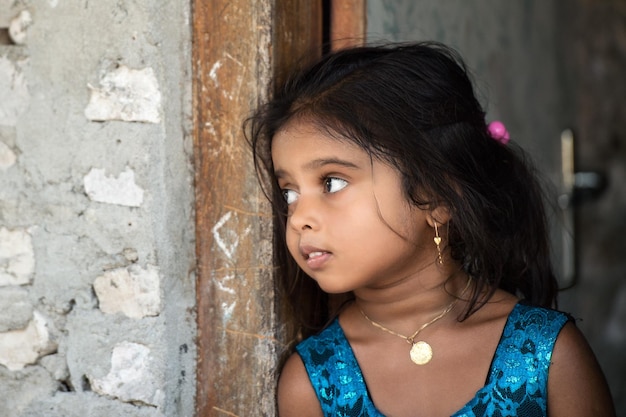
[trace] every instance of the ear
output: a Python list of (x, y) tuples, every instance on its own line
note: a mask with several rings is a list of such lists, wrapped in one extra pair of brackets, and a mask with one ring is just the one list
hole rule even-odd
[(435, 222), (436, 222), (438, 226), (443, 225), (449, 222), (451, 218), (451, 216), (449, 208), (445, 206), (439, 206), (427, 213), (426, 219), (429, 225), (434, 228)]

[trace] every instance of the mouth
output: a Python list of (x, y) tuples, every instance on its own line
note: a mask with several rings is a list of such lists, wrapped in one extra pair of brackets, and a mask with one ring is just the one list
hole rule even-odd
[(331, 252), (327, 251), (317, 248), (307, 247), (305, 246), (300, 248), (300, 251), (308, 267), (312, 269), (318, 269), (322, 267), (330, 258), (332, 254)]
[(315, 251), (304, 255), (305, 259), (308, 260), (318, 258), (322, 256), (326, 253), (328, 253), (329, 252), (319, 251)]

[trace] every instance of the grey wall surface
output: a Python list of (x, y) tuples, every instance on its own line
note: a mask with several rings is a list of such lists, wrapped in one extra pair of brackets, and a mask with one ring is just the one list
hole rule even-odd
[(576, 235), (578, 262), (578, 275), (573, 290), (564, 292), (561, 299), (563, 307), (575, 312), (582, 319), (578, 324), (590, 341), (605, 371), (613, 392), (618, 416), (626, 417), (626, 309), (626, 164), (626, 76), (626, 2), (619, 0), (590, 1), (582, 0), (559, 0), (559, 56), (564, 68), (562, 76), (566, 90), (566, 97), (577, 142), (576, 166), (578, 172), (597, 172), (606, 176), (607, 184), (603, 192), (596, 197), (583, 200), (576, 208)]
[(499, 2), (488, 0), (461, 1), (457, 0), (369, 0), (367, 4), (367, 36), (369, 41), (390, 40), (394, 41), (435, 40), (448, 44), (460, 52), (473, 75), (483, 103), (487, 108), (489, 120), (503, 120), (513, 139), (534, 155), (539, 165), (547, 170), (546, 174), (558, 185), (560, 168), (553, 166), (552, 161), (560, 155), (559, 138), (564, 121), (564, 115), (560, 108), (557, 69), (553, 55), (555, 49), (554, 28), (553, 22), (555, 18), (554, 3), (549, 1), (521, 1)]
[[(554, 207), (562, 183), (560, 151), (560, 133), (570, 127), (576, 132), (578, 169), (604, 172), (609, 178), (609, 187), (602, 196), (576, 207), (577, 274), (573, 288), (563, 292), (560, 299), (560, 308), (573, 314), (594, 349), (607, 376), (620, 416), (626, 416), (626, 360), (623, 353), (626, 348), (626, 272), (624, 220), (626, 190), (623, 186), (626, 175), (624, 98), (626, 94), (626, 83), (623, 76), (626, 65), (625, 3), (621, 0), (606, 0), (598, 2), (559, 0), (494, 1), (490, 0), (368, 0), (368, 41), (436, 40), (449, 44), (461, 52), (474, 75), (490, 120), (499, 119), (505, 123), (513, 139), (528, 150), (551, 185)], [(559, 245), (562, 221), (557, 207), (553, 222), (556, 266), (560, 264), (564, 252)]]
[(104, 0), (93, 1), (35, 0), (0, 0), (0, 394), (0, 415), (4, 417), (43, 416), (193, 416), (195, 384), (195, 316), (192, 142), (188, 131), (191, 124), (189, 2)]

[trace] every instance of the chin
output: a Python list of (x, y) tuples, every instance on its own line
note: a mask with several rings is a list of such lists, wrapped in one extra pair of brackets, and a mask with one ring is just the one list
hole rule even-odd
[(323, 291), (328, 294), (335, 295), (337, 295), (347, 293), (351, 291), (351, 289), (343, 286), (339, 286), (330, 284), (328, 285), (324, 285), (324, 283), (317, 280), (315, 280), (322, 291)]

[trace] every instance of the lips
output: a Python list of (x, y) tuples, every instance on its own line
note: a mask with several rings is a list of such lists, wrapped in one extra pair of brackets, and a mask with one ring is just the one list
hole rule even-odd
[(319, 248), (308, 246), (301, 246), (300, 251), (308, 267), (313, 270), (320, 269), (331, 259), (332, 253), (328, 251)]

